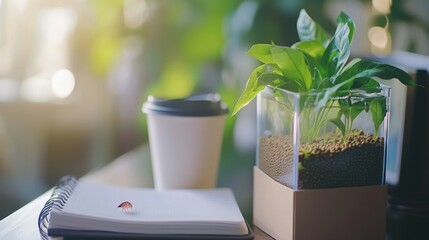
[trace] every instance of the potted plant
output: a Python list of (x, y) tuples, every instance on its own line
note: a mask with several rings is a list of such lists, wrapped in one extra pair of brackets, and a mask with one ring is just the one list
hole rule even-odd
[(389, 108), (390, 90), (386, 87), (380, 85), (374, 78), (397, 79), (406, 85), (415, 85), (407, 73), (391, 65), (356, 58), (348, 62), (350, 48), (354, 35), (355, 25), (351, 18), (342, 12), (337, 18), (337, 29), (332, 37), (302, 9), (297, 22), (297, 30), (301, 41), (294, 44), (290, 47), (279, 46), (274, 44), (256, 44), (251, 47), (247, 54), (264, 63), (251, 73), (244, 91), (235, 106), (233, 114), (235, 114), (259, 94), (258, 109), (259, 138), (258, 151), (258, 166), (266, 173), (282, 184), (297, 189), (304, 189), (346, 187), (372, 185), (384, 183), (384, 164), (386, 148), (387, 124), (386, 114)]
[[(385, 211), (387, 189), (384, 184), (390, 101), (390, 89), (378, 83), (376, 78), (389, 80), (396, 79), (407, 86), (415, 86), (414, 82), (405, 71), (390, 65), (357, 58), (350, 60), (350, 46), (354, 37), (355, 25), (351, 18), (341, 11), (337, 19), (337, 28), (332, 37), (302, 9), (297, 22), (297, 29), (300, 41), (289, 47), (272, 44), (256, 44), (251, 47), (248, 54), (263, 63), (251, 73), (244, 91), (238, 100), (233, 111), (234, 115), (256, 97), (258, 98), (258, 131), (257, 166), (254, 173), (254, 223), (275, 238), (306, 239), (348, 239), (351, 235), (356, 239), (377, 239), (384, 235)], [(372, 199), (363, 206), (356, 208), (358, 204), (367, 199)], [(356, 225), (347, 224), (352, 216)], [(332, 220), (327, 221), (325, 216), (330, 216)], [(280, 219), (285, 223), (281, 229)]]

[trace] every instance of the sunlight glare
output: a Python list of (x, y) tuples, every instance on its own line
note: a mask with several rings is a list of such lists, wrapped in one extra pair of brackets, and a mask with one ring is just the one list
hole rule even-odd
[(51, 80), (51, 84), (52, 90), (55, 96), (59, 98), (65, 98), (69, 96), (73, 91), (75, 86), (75, 78), (72, 72), (66, 69), (61, 69), (54, 73), (54, 74)]

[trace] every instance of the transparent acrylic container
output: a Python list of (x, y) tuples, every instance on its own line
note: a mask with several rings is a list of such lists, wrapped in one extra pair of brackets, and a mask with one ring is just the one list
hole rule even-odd
[(390, 100), (390, 87), (384, 86), (370, 93), (358, 90), (338, 92), (333, 98), (325, 91), (301, 94), (269, 86), (258, 94), (257, 113), (258, 124), (257, 166), (265, 173), (278, 182), (294, 190), (303, 189), (319, 189), (377, 185), (384, 184), (385, 178), (385, 169)]

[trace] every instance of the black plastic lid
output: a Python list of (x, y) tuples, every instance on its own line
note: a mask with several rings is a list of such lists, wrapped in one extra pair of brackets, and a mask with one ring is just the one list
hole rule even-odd
[(162, 99), (149, 96), (147, 100), (144, 104), (142, 109), (144, 113), (149, 114), (167, 115), (174, 116), (211, 116), (224, 115), (228, 113), (228, 109), (226, 105), (221, 102), (221, 98), (219, 94), (211, 93), (207, 93), (205, 94), (200, 94), (181, 99)]

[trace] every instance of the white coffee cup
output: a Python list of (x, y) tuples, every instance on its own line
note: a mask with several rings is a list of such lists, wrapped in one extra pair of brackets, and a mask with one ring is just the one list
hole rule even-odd
[(183, 188), (214, 188), (216, 184), (225, 118), (228, 111), (227, 107), (221, 102), (219, 94), (201, 94), (182, 99), (177, 99), (169, 100), (159, 99), (149, 96), (147, 101), (143, 106), (143, 110), (147, 115), (148, 120), (149, 140), (151, 154), (155, 188), (160, 190), (164, 189)]

